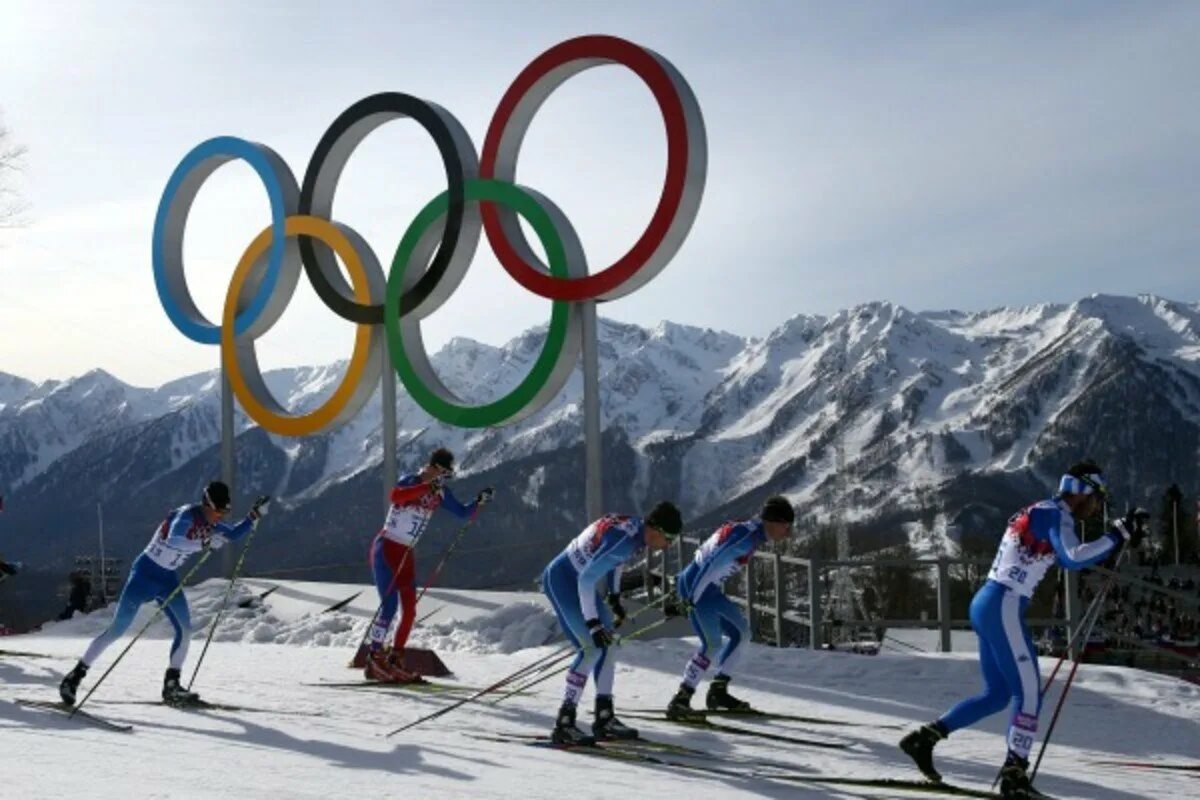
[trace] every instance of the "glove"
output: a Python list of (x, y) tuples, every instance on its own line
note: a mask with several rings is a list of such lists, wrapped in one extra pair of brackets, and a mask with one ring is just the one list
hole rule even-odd
[(476, 506), (482, 506), (488, 504), (493, 500), (494, 490), (492, 487), (486, 487), (478, 493), (475, 499)]
[(261, 517), (267, 514), (271, 500), (270, 496), (263, 495), (256, 498), (249, 513), (251, 520), (256, 521)]
[(598, 648), (605, 648), (612, 644), (614, 638), (612, 632), (608, 630), (598, 618), (591, 618), (586, 623), (594, 644)]
[(663, 612), (665, 616), (669, 618), (687, 616), (691, 613), (694, 608), (694, 604), (689, 600), (681, 598), (674, 592), (669, 594), (663, 604)]
[[(206, 547), (212, 550), (219, 550), (229, 541), (223, 534), (213, 534), (207, 541)], [(257, 524), (257, 518), (255, 518), (255, 524)]]
[(606, 597), (606, 602), (613, 614), (614, 618), (614, 628), (619, 628), (627, 617), (627, 613), (621, 602), (620, 594), (616, 592), (611, 592)]
[(8, 575), (14, 575), (18, 573), (23, 566), (21, 562), (0, 562), (0, 573)]

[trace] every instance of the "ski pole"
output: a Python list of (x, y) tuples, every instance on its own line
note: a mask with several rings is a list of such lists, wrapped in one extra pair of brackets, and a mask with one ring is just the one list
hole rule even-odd
[[(501, 696), (490, 704), (495, 705), (514, 695), (524, 692), (562, 673), (566, 667), (550, 671), (531, 680)], [(620, 646), (626, 640), (634, 638), (667, 622), (669, 618), (664, 617), (626, 636), (619, 637), (613, 644)]]
[(151, 617), (134, 636), (109, 667), (101, 676), (83, 698), (72, 710), (70, 716), (74, 715), (87, 701), (134, 645), (156, 620), (163, 611), (176, 596), (182, 592), (187, 582), (200, 568), (214, 551), (206, 547), (197, 562), (179, 582), (178, 586), (173, 590), (161, 601)]
[(256, 524), (247, 536), (247, 540), (236, 563), (221, 604), (209, 628), (206, 640), (196, 664), (188, 685), (187, 690), (191, 690), (212, 640), (221, 617), (226, 607), (243, 566), (257, 529)]
[[(540, 674), (560, 663), (566, 658), (574, 655), (578, 649), (573, 644), (569, 644), (561, 649), (562, 657), (544, 665), (539, 669), (532, 671), (519, 680), (524, 680), (533, 676), (533, 672), (540, 673), (532, 681), (524, 684), (492, 701), (489, 705), (496, 705), (506, 699), (546, 680), (562, 671), (561, 669), (557, 669), (544, 675)], [(657, 626), (665, 623), (670, 617), (664, 618), (624, 636), (617, 638), (615, 643), (619, 644), (622, 640), (635, 637)], [(645, 612), (659, 605), (666, 599), (666, 595), (653, 603), (646, 605), (628, 617), (625, 621), (632, 623)]]
[(415, 624), (418, 626), (422, 624), (427, 620), (445, 608), (447, 604), (443, 604), (430, 611), (417, 619)]
[[(556, 651), (560, 657), (546, 663), (542, 663), (536, 664), (532, 669), (528, 669), (525, 675), (516, 675), (512, 682), (526, 679), (536, 673), (539, 677), (537, 682), (542, 682), (541, 674), (570, 656), (574, 656), (578, 649), (573, 643), (569, 643)], [(635, 620), (640, 616), (661, 603), (667, 599), (665, 594), (660, 599), (639, 608), (633, 613), (628, 616), (624, 621), (631, 622)], [(630, 637), (636, 636), (654, 626), (649, 626), (629, 634)], [(509, 697), (509, 693), (504, 696), (492, 701), (489, 705), (495, 705), (507, 697)], [(529, 684), (516, 689), (514, 693), (521, 692), (534, 684)], [(560, 670), (554, 670), (552, 674), (557, 675)], [(658, 624), (667, 620), (662, 619)]]
[(419, 603), (430, 586), (436, 583), (441, 571), (463, 538), (469, 526), (474, 519), (475, 513), (461, 527), (456, 536), (448, 547), (444, 551), (435, 567), (425, 581), (421, 589), (416, 598), (415, 604)]
[[(1087, 632), (1083, 638), (1083, 644), (1074, 660), (1062, 693), (1058, 701), (1053, 715), (1030, 776), (1030, 782), (1035, 778), (1054, 729), (1079, 666), (1082, 662), (1085, 652), (1087, 642), (1099, 616), (1098, 609), (1087, 626)], [(1113, 582), (1110, 577), (1110, 585), (1104, 587), (1102, 592), (1097, 598), (1099, 610), (1099, 601), (1106, 596)]]
[(1043, 697), (1048, 693), (1058, 672), (1085, 628), (1089, 627), (1089, 623), (1098, 612), (1100, 600), (1108, 590), (1106, 586), (1092, 601), (1064, 647), (1063, 651), (1041, 689), (1041, 693)]
[[(560, 650), (541, 657), (534, 662), (501, 679), (470, 696), (398, 728), (386, 734), (386, 738), (442, 716), (460, 707), (502, 687), (526, 674), (537, 670), (544, 662), (548, 662), (556, 658), (560, 660), (565, 655)], [(572, 645), (569, 650), (575, 650)]]
[[(394, 572), (385, 592), (381, 596), (380, 601), (357, 647), (356, 652), (361, 651), (366, 644), (372, 628), (376, 625), (387, 598), (395, 588), (400, 575), (409, 558), (429, 524), (430, 518), (426, 518), (423, 524), (402, 558), (397, 568)], [(373, 540), (371, 547), (373, 550), (376, 544)]]
[[(1116, 573), (1114, 572), (1107, 577), (1099, 592), (1089, 605), (1075, 630), (1074, 630), (1054, 668), (1047, 679), (1041, 691), (1043, 697), (1047, 694), (1060, 668), (1079, 636), (1086, 628), (1090, 637), (1091, 626), (1095, 624), (1090, 620), (1099, 614), (1102, 600), (1114, 586), (1116, 582)], [(1114, 565), (1114, 569), (1119, 567), (1125, 562), (1126, 552), (1122, 552)], [(1086, 638), (1082, 646), (1086, 648)]]

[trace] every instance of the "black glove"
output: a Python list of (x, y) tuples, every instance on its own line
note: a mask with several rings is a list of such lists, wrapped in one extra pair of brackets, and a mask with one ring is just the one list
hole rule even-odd
[(690, 614), (694, 607), (691, 601), (679, 597), (678, 593), (672, 592), (667, 597), (663, 604), (663, 612), (666, 617), (671, 618), (691, 615)]
[(254, 502), (248, 516), (254, 521), (256, 521), (267, 514), (271, 498), (267, 495), (260, 495)]
[(22, 565), (21, 562), (6, 562), (0, 561), (0, 573), (8, 575), (14, 575), (18, 573)]
[(605, 648), (612, 644), (614, 638), (612, 632), (608, 630), (598, 618), (593, 618), (586, 621), (587, 626), (592, 638), (593, 642), (597, 648)]
[(611, 592), (606, 597), (606, 602), (613, 614), (614, 618), (614, 628), (619, 628), (627, 617), (627, 613), (621, 602), (620, 594), (616, 592)]
[(478, 493), (475, 499), (476, 506), (482, 506), (488, 504), (493, 500), (494, 490), (492, 487), (486, 487)]

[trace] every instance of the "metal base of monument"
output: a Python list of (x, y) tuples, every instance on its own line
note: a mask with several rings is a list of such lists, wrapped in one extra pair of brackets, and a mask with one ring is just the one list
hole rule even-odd
[[(443, 677), (453, 674), (434, 651), (423, 648), (410, 648), (405, 649), (404, 665), (406, 669), (426, 677)], [(366, 665), (368, 646), (362, 644), (347, 667), (354, 669), (363, 669)]]
[(407, 669), (426, 677), (444, 677), (453, 674), (434, 651), (422, 648), (405, 648), (405, 664)]

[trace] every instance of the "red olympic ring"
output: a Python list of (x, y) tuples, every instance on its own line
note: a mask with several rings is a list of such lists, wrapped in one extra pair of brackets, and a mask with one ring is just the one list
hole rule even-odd
[(653, 278), (678, 250), (695, 217), (703, 190), (707, 159), (705, 131), (698, 104), (686, 81), (666, 60), (647, 49), (618, 37), (594, 35), (575, 38), (556, 45), (528, 64), (504, 94), (488, 129), (480, 163), (480, 177), (515, 183), (516, 160), (522, 140), (535, 113), (552, 91), (578, 72), (606, 63), (617, 63), (630, 69), (648, 85), (662, 113), (667, 133), (667, 172), (658, 205), (645, 231), (623, 257), (597, 273), (578, 278), (553, 278), (529, 248), (514, 212), (490, 202), (481, 203), (482, 220), (490, 243), (502, 267), (527, 290), (549, 299), (570, 301), (609, 300), (629, 294)]

